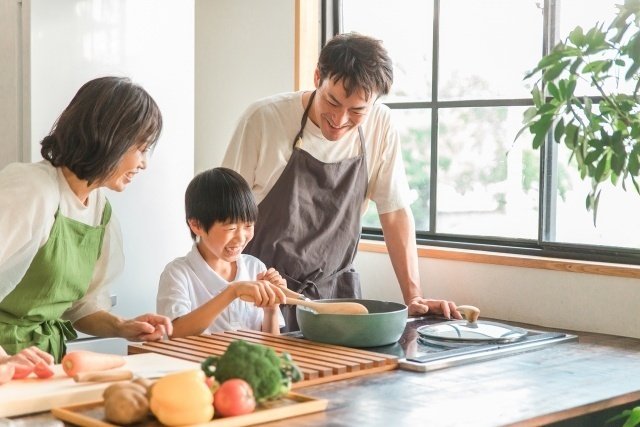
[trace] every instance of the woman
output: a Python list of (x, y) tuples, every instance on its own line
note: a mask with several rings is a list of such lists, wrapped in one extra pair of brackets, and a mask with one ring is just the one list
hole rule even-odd
[(15, 354), (28, 347), (35, 346), (51, 354), (58, 363), (66, 351), (66, 341), (77, 337), (75, 330), (101, 337), (120, 337), (132, 340), (156, 340), (172, 332), (170, 319), (156, 314), (145, 314), (129, 321), (108, 313), (110, 302), (108, 285), (123, 270), (123, 254), (120, 230), (102, 188), (122, 192), (137, 173), (146, 168), (147, 154), (159, 138), (162, 126), (161, 114), (155, 102), (146, 91), (126, 78), (102, 77), (84, 84), (55, 123), (51, 132), (41, 141), (43, 161), (29, 164), (15, 163), (0, 171), (0, 256), (0, 346), (9, 354)]

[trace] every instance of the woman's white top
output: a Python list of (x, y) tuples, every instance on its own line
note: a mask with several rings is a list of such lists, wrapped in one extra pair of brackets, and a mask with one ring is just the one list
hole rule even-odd
[[(7, 296), (22, 279), (39, 249), (47, 242), (58, 208), (61, 215), (94, 227), (100, 224), (106, 200), (104, 192), (98, 188), (89, 194), (86, 205), (82, 203), (71, 189), (60, 168), (53, 167), (47, 160), (36, 163), (16, 163), (10, 164), (0, 171), (0, 300)], [(110, 310), (111, 304), (108, 286), (124, 269), (121, 229), (113, 213), (106, 228), (101, 254), (98, 260), (86, 295), (65, 312), (63, 318), (72, 322), (101, 310)]]
[[(230, 283), (213, 270), (205, 261), (194, 243), (191, 250), (186, 256), (175, 259), (166, 266), (160, 277), (157, 299), (157, 312), (168, 317), (172, 320), (187, 314), (219, 295)], [(204, 332), (209, 333), (240, 329), (261, 330), (264, 314), (263, 310), (252, 303), (235, 298)], [(237, 272), (234, 281), (255, 281), (258, 274), (267, 270), (265, 265), (258, 259), (248, 254), (241, 254), (237, 261)], [(280, 328), (285, 325), (284, 318), (278, 309)]]

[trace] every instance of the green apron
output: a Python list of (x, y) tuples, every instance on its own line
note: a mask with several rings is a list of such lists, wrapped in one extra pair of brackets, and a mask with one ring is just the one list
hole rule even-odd
[(58, 207), (48, 241), (38, 251), (25, 274), (14, 290), (0, 302), (0, 344), (8, 354), (14, 354), (30, 346), (36, 346), (54, 356), (58, 364), (66, 352), (65, 340), (76, 339), (77, 335), (70, 322), (61, 320), (63, 313), (86, 294), (98, 259), (100, 255), (106, 226), (111, 218), (111, 208), (108, 200), (104, 208), (100, 226), (91, 226), (63, 216)]

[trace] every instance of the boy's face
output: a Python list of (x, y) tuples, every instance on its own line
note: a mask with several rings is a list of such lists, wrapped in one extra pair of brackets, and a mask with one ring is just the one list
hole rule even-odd
[(230, 222), (226, 223), (218, 222), (214, 223), (208, 231), (206, 231), (198, 225), (190, 223), (190, 225), (195, 234), (201, 238), (198, 247), (204, 259), (209, 263), (226, 262), (228, 263), (236, 261), (244, 248), (254, 236), (254, 222)]

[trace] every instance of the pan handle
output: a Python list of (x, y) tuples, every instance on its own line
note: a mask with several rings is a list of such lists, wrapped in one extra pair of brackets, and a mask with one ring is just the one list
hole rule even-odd
[(466, 320), (470, 323), (475, 323), (479, 317), (480, 313), (480, 311), (477, 307), (469, 305), (463, 305), (461, 306), (457, 306), (457, 309)]

